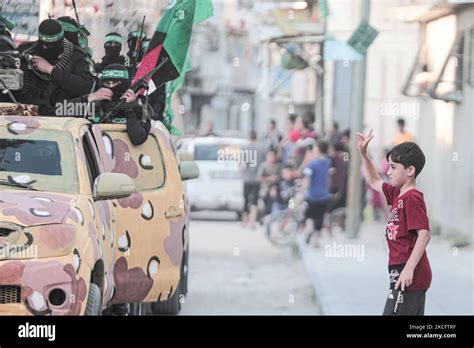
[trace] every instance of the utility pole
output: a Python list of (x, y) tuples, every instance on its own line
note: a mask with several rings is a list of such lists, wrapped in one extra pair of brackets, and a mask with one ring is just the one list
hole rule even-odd
[[(321, 134), (323, 134), (325, 130), (324, 109), (324, 81), (325, 73), (324, 50), (324, 46), (325, 38), (324, 38), (320, 45), (320, 54), (321, 58), (320, 63), (321, 71), (318, 73), (317, 71), (317, 91), (318, 89), (317, 95), (318, 111), (315, 117), (319, 117), (319, 124)], [(323, 20), (323, 35), (325, 36), (327, 28), (327, 21), (325, 17)]]
[[(362, 59), (354, 63), (354, 75), (352, 87), (352, 96), (351, 103), (353, 112), (351, 116), (350, 125), (350, 152), (348, 189), (348, 212), (346, 225), (349, 238), (356, 238), (359, 232), (361, 222), (362, 208), (362, 196), (364, 193), (362, 190), (361, 159), (358, 153), (356, 133), (363, 130), (364, 111), (365, 101), (366, 69), (366, 55), (363, 55)], [(361, 0), (361, 20), (365, 20), (369, 23), (370, 11), (370, 0)]]
[(324, 82), (325, 72), (324, 51), (324, 47), (325, 37), (327, 29), (327, 13), (321, 15), (321, 20), (323, 32), (323, 40), (319, 43), (320, 47), (320, 62), (316, 62), (320, 67), (315, 69), (316, 79), (315, 114), (314, 126), (316, 130), (319, 130), (320, 134), (323, 134), (325, 126), (324, 113)]

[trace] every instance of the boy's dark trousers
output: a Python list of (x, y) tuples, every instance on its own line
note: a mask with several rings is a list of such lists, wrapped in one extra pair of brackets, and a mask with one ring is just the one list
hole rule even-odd
[(424, 316), (425, 298), (426, 290), (416, 291), (404, 291), (393, 289), (389, 289), (389, 293), (388, 295), (383, 313), (384, 316), (389, 316), (393, 315), (400, 316)]

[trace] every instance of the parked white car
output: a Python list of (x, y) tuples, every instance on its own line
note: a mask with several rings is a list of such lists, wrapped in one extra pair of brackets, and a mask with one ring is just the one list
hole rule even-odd
[(200, 175), (198, 179), (186, 183), (186, 188), (191, 207), (191, 211), (208, 210), (221, 211), (233, 211), (237, 213), (239, 218), (243, 209), (244, 202), (243, 195), (243, 179), (241, 167), (244, 160), (241, 149), (249, 144), (248, 140), (240, 138), (222, 137), (197, 137), (193, 138), (184, 138), (178, 141), (177, 148), (180, 155), (189, 159), (193, 158), (199, 167)]

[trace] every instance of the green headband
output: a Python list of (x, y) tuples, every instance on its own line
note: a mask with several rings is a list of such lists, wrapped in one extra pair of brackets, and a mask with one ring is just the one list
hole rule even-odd
[(107, 43), (112, 41), (117, 42), (121, 44), (122, 44), (123, 41), (121, 37), (117, 35), (106, 35), (104, 43)]
[(6, 28), (11, 31), (12, 30), (14, 29), (15, 25), (15, 24), (4, 17), (2, 16), (0, 16), (0, 22), (3, 22)]
[(64, 38), (64, 30), (62, 29), (60, 33), (52, 35), (47, 35), (40, 33), (39, 34), (39, 38), (41, 41), (49, 43), (58, 41)]
[(81, 25), (80, 30), (81, 34), (85, 36), (90, 36), (91, 34), (88, 30), (84, 25)]
[(73, 24), (63, 21), (59, 21), (63, 28), (65, 32), (70, 32), (74, 33), (79, 32), (80, 29), (76, 26)]
[[(133, 37), (138, 37), (140, 36), (140, 32), (132, 32), (131, 35)], [(143, 33), (142, 31), (141, 36), (142, 38), (146, 37), (146, 33)]]
[(106, 69), (102, 71), (101, 79), (103, 80), (112, 79), (129, 79), (129, 75), (127, 70), (114, 70)]

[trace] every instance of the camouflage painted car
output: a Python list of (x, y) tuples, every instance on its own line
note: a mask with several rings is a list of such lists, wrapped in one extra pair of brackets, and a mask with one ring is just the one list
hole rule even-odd
[(69, 118), (14, 116), (0, 116), (0, 314), (27, 315), (98, 315), (114, 304), (134, 303), (135, 310), (140, 303), (150, 303), (154, 313), (177, 313), (180, 308), (180, 297), (187, 291), (187, 246), (189, 222), (188, 211), (189, 205), (181, 181), (199, 176), (197, 166), (192, 162), (178, 162), (173, 144), (166, 128), (159, 122), (154, 125), (147, 141), (139, 146), (131, 145), (124, 125), (112, 124), (93, 125), (85, 119)]

